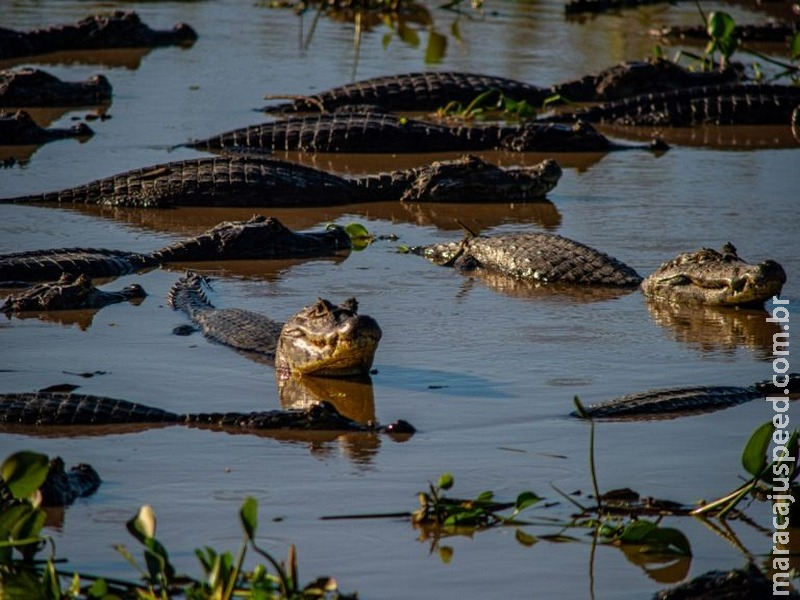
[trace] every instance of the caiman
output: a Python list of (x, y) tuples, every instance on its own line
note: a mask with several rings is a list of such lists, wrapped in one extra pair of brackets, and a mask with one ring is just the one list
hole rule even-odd
[(800, 593), (794, 590), (789, 590), (788, 577), (786, 585), (786, 593), (774, 594), (775, 590), (784, 591), (773, 587), (773, 580), (769, 578), (753, 563), (749, 563), (745, 567), (728, 571), (708, 571), (682, 584), (657, 592), (651, 600), (749, 600), (766, 599), (780, 596), (796, 600), (800, 598)]
[[(786, 383), (779, 387), (771, 380), (766, 380), (747, 387), (725, 386), (701, 386), (660, 389), (631, 394), (585, 407), (587, 417), (596, 418), (622, 420), (667, 419), (714, 411), (734, 406), (772, 394), (783, 396), (786, 389), (790, 395), (800, 393), (800, 374), (788, 374), (780, 383)], [(578, 412), (573, 412), (572, 416), (579, 416)]]
[(369, 105), (387, 111), (434, 111), (454, 102), (467, 106), (486, 92), (495, 92), (515, 101), (525, 101), (534, 107), (539, 107), (547, 100), (559, 94), (571, 102), (605, 101), (623, 98), (631, 95), (736, 81), (740, 76), (738, 69), (731, 67), (724, 70), (693, 72), (671, 61), (655, 60), (624, 62), (576, 80), (556, 84), (549, 87), (538, 87), (519, 81), (500, 77), (454, 72), (419, 72), (372, 78), (336, 87), (314, 95), (297, 97), (293, 102), (267, 107), (264, 111), (274, 113), (331, 112), (359, 105)]
[[(742, 42), (750, 42), (759, 43), (763, 42), (782, 43), (791, 40), (798, 30), (794, 23), (786, 22), (767, 21), (763, 23), (736, 25), (732, 36)], [(675, 26), (666, 26), (649, 30), (650, 36), (666, 39), (695, 40), (706, 44), (709, 40), (708, 29), (706, 25), (679, 25)]]
[(51, 141), (68, 138), (80, 138), (87, 139), (94, 134), (93, 130), (84, 123), (80, 123), (68, 128), (42, 128), (33, 120), (27, 112), (20, 110), (13, 113), (0, 112), (0, 146), (23, 145), (40, 145)]
[(351, 249), (351, 239), (341, 226), (329, 226), (325, 231), (304, 233), (291, 231), (275, 218), (257, 215), (246, 221), (226, 221), (195, 237), (174, 243), (149, 254), (111, 250), (74, 248), (43, 250), (0, 255), (0, 282), (26, 282), (58, 279), (64, 273), (84, 274), (89, 277), (105, 277), (129, 274), (139, 270), (172, 262), (222, 260), (259, 259), (328, 256)]
[(134, 424), (180, 424), (207, 429), (252, 431), (265, 430), (283, 430), (377, 432), (393, 434), (412, 434), (416, 431), (408, 421), (401, 420), (385, 425), (374, 423), (363, 424), (342, 416), (329, 402), (322, 402), (301, 410), (277, 410), (245, 413), (239, 412), (179, 414), (145, 405), (122, 400), (96, 396), (50, 392), (0, 394), (0, 424), (18, 426), (88, 426)]
[(623, 62), (596, 73), (587, 75), (579, 79), (554, 85), (550, 93), (570, 102), (604, 102), (622, 99), (648, 93), (659, 93), (689, 89), (695, 87), (737, 82), (741, 76), (740, 70), (735, 66), (730, 66), (724, 69), (701, 71), (691, 71), (673, 61), (662, 59), (652, 59), (643, 61), (633, 61)]
[(358, 303), (353, 297), (337, 306), (322, 298), (312, 305), (304, 308), (282, 325), (261, 314), (246, 310), (233, 308), (218, 309), (211, 304), (206, 295), (208, 279), (190, 272), (172, 287), (168, 296), (170, 307), (184, 311), (209, 339), (228, 346), (248, 355), (274, 362), (277, 373), (284, 378), (293, 375), (311, 375), (333, 377), (349, 377), (368, 374), (381, 336), (381, 329), (375, 320), (368, 316), (358, 314)]
[(578, 242), (554, 234), (544, 233), (515, 233), (506, 235), (483, 236), (468, 235), (462, 241), (411, 249), (414, 253), (419, 254), (436, 264), (458, 268), (463, 271), (483, 270), (502, 273), (512, 279), (528, 281), (535, 284), (565, 284), (622, 287), (636, 287), (643, 280), (635, 270), (616, 259)]
[(325, 114), (289, 117), (220, 134), (210, 138), (189, 142), (188, 146), (202, 150), (241, 149), (252, 151), (278, 151), (372, 153), (404, 153), (501, 150), (517, 152), (600, 152), (636, 148), (663, 150), (667, 148), (663, 143), (647, 146), (626, 145), (614, 143), (586, 123), (567, 124), (531, 122), (515, 125), (482, 124), (468, 125), (448, 125), (404, 117), (380, 110), (354, 110)]
[[(13, 198), (0, 199), (0, 203), (73, 203), (156, 208), (179, 206), (327, 206), (359, 202), (390, 201), (516, 201), (539, 200), (555, 187), (562, 173), (557, 163), (549, 159), (530, 167), (499, 167), (470, 155), (451, 161), (437, 161), (425, 166), (376, 175), (346, 178), (295, 163), (253, 156), (222, 156), (178, 161), (130, 171), (68, 189)], [(570, 126), (559, 126), (554, 129), (573, 130)]]
[(0, 107), (43, 107), (88, 106), (106, 103), (110, 101), (112, 93), (112, 86), (104, 75), (96, 75), (84, 81), (70, 82), (64, 81), (42, 70), (33, 68), (24, 68), (16, 70), (0, 70)]
[[(77, 498), (89, 496), (94, 493), (99, 487), (101, 480), (96, 470), (90, 465), (83, 463), (74, 466), (66, 472), (64, 461), (59, 457), (55, 457), (49, 461), (47, 477), (36, 492), (40, 498), (41, 505), (47, 507), (61, 507), (71, 505)], [(20, 502), (14, 496), (4, 479), (0, 476), (0, 514)]]
[[(374, 105), (388, 111), (421, 111), (436, 110), (452, 101), (468, 104), (481, 94), (494, 90), (520, 101), (524, 100), (533, 105), (540, 105), (549, 95), (548, 90), (507, 78), (467, 73), (442, 71), (444, 72), (417, 72), (372, 78), (337, 87), (314, 95), (297, 97), (293, 102), (267, 107), (264, 111), (278, 113), (307, 112), (331, 112), (344, 106), (363, 105)], [(267, 96), (267, 98), (281, 98), (281, 96)]]
[(767, 298), (779, 295), (786, 280), (786, 274), (781, 265), (771, 259), (757, 265), (748, 263), (738, 256), (736, 248), (728, 242), (719, 252), (709, 248), (703, 248), (696, 252), (684, 253), (664, 263), (653, 273), (644, 279), (640, 287), (646, 297), (681, 304), (702, 304), (722, 306), (761, 306)]
[(144, 24), (135, 12), (115, 11), (109, 14), (90, 16), (74, 24), (53, 26), (25, 31), (17, 31), (0, 27), (0, 60), (43, 54), (60, 51), (150, 47), (177, 45), (192, 45), (198, 37), (196, 32), (188, 25), (179, 22), (171, 31), (157, 31)]
[(537, 286), (566, 284), (570, 285), (618, 287), (635, 287), (640, 285), (645, 296), (682, 304), (701, 304), (723, 306), (758, 306), (771, 297), (779, 294), (787, 277), (779, 264), (771, 260), (755, 265), (741, 261), (732, 245), (727, 244), (722, 253), (707, 249), (694, 253), (685, 253), (666, 263), (644, 280), (635, 270), (616, 259), (578, 242), (550, 233), (513, 233), (489, 236), (467, 235), (462, 241), (414, 248), (412, 252), (423, 256), (436, 264), (455, 267), (466, 272), (473, 271), (497, 273), (517, 281), (523, 281)]
[(64, 273), (57, 282), (39, 284), (7, 297), (0, 307), (0, 313), (6, 314), (35, 311), (94, 309), (102, 308), (110, 304), (134, 300), (142, 300), (147, 294), (139, 284), (132, 284), (117, 292), (108, 292), (97, 289), (92, 283), (91, 279), (84, 274)]
[(580, 122), (601, 123), (637, 126), (686, 126), (698, 124), (745, 125), (789, 124), (793, 110), (800, 104), (800, 86), (735, 83), (695, 87), (687, 89), (660, 93), (644, 94), (567, 113), (561, 113), (542, 119), (548, 122), (575, 121)]

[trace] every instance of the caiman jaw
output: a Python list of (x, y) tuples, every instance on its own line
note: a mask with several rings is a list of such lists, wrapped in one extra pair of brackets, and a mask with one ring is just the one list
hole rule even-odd
[(371, 368), (381, 335), (381, 329), (375, 320), (368, 316), (356, 314), (357, 306), (355, 302), (348, 301), (337, 307), (324, 300), (319, 300), (316, 304), (303, 310), (286, 324), (281, 332), (276, 359), (276, 367), (281, 374), (310, 375), (337, 377), (347, 377), (367, 374)]

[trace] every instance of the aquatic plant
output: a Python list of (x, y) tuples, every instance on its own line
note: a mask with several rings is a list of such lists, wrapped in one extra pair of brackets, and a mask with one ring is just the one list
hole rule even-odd
[[(207, 546), (195, 551), (203, 572), (201, 580), (178, 574), (165, 547), (156, 537), (156, 516), (151, 506), (145, 504), (126, 524), (127, 530), (143, 547), (144, 567), (123, 544), (114, 547), (139, 573), (140, 583), (57, 570), (52, 540), (40, 534), (45, 521), (45, 511), (38, 506), (37, 492), (47, 477), (49, 461), (45, 455), (25, 451), (8, 456), (0, 470), (0, 595), (10, 598), (96, 600), (117, 600), (122, 597), (134, 597), (140, 600), (166, 600), (177, 597), (193, 600), (229, 600), (234, 597), (255, 600), (277, 600), (348, 599), (357, 596), (339, 593), (335, 579), (321, 577), (302, 587), (299, 582), (295, 545), (290, 546), (286, 562), (280, 562), (256, 544), (258, 502), (252, 496), (245, 499), (239, 511), (239, 518), (244, 534), (239, 550), (235, 556), (229, 551), (220, 552)], [(248, 549), (253, 551), (267, 561), (270, 568), (260, 564), (248, 571), (243, 566)], [(52, 550), (46, 560), (36, 559), (36, 555), (48, 543)]]

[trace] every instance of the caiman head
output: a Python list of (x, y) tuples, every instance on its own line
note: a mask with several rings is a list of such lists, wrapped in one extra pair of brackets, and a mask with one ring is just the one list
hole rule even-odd
[(295, 375), (310, 375), (334, 377), (348, 377), (367, 374), (372, 365), (374, 357), (382, 332), (376, 321), (368, 316), (357, 314), (357, 301), (353, 297), (337, 306), (321, 298), (314, 304), (303, 309), (289, 320), (282, 328), (276, 352), (275, 366), (281, 377), (289, 373)]
[(642, 282), (641, 287), (645, 296), (677, 303), (689, 303), (725, 306), (758, 306), (771, 297), (780, 294), (783, 285), (786, 281), (786, 273), (776, 261), (768, 260), (759, 264), (750, 264), (738, 257), (735, 247), (728, 242), (719, 252), (705, 247), (695, 253), (684, 253), (662, 265)]
[(225, 221), (197, 237), (168, 246), (158, 252), (165, 260), (178, 261), (186, 261), (212, 259), (236, 260), (328, 255), (351, 248), (351, 239), (342, 227), (333, 226), (324, 231), (303, 233), (292, 231), (276, 218), (260, 215), (255, 215), (246, 221)]
[(504, 168), (485, 161), (475, 156), (466, 155), (456, 160), (448, 161), (437, 161), (409, 172), (408, 186), (401, 196), (402, 201), (462, 202), (479, 201), (484, 202), (488, 199), (507, 202), (541, 199), (556, 186), (562, 174), (560, 166), (554, 160), (549, 159), (533, 166)]

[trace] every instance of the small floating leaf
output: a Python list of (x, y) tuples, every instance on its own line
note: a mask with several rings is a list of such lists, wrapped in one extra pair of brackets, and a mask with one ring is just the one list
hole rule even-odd
[(446, 472), (439, 476), (438, 484), (437, 484), (439, 488), (443, 490), (447, 490), (451, 488), (454, 483), (454, 479), (452, 473)]
[(524, 491), (517, 496), (515, 503), (515, 511), (519, 512), (539, 502), (542, 499), (534, 493), (530, 491)]
[(528, 547), (533, 546), (539, 540), (534, 536), (525, 532), (518, 528), (515, 532), (515, 539), (521, 544)]
[(49, 465), (48, 456), (30, 451), (21, 451), (11, 455), (5, 460), (0, 468), (0, 475), (16, 498), (21, 499), (27, 498), (42, 486), (47, 476)]

